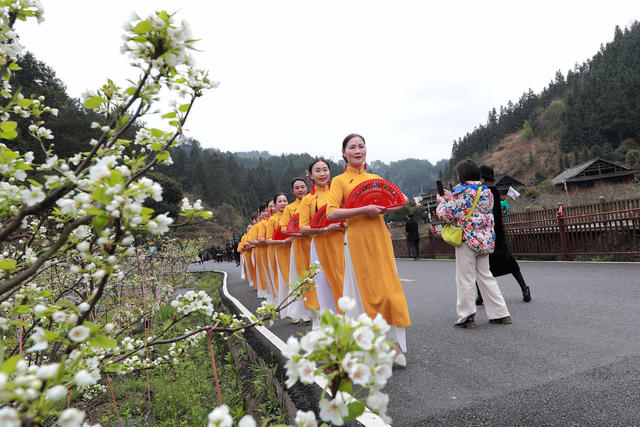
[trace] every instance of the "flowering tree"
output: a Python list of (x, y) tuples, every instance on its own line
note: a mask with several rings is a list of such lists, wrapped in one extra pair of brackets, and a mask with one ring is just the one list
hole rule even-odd
[[(110, 80), (83, 98), (84, 107), (95, 112), (101, 118), (90, 125), (101, 135), (89, 141), (90, 149), (65, 158), (56, 154), (56, 137), (46, 124), (47, 117), (58, 113), (43, 96), (25, 96), (9, 83), (12, 74), (21, 72), (16, 60), (21, 51), (14, 25), (19, 20), (42, 19), (43, 11), (37, 0), (0, 0), (0, 271), (0, 402), (0, 426), (38, 425), (54, 417), (63, 426), (81, 425), (86, 414), (73, 406), (61, 411), (59, 403), (75, 388), (88, 396), (104, 388), (104, 375), (128, 373), (168, 363), (179, 363), (180, 356), (211, 330), (231, 334), (275, 318), (282, 307), (263, 305), (249, 322), (215, 311), (208, 293), (192, 290), (174, 298), (174, 286), (184, 283), (187, 261), (194, 258), (196, 243), (162, 241), (163, 257), (137, 247), (134, 233), (149, 233), (159, 238), (177, 224), (175, 219), (144, 206), (146, 199), (162, 200), (162, 187), (144, 175), (156, 166), (171, 163), (169, 148), (174, 147), (195, 102), (206, 90), (217, 87), (205, 71), (195, 69), (190, 55), (195, 42), (186, 23), (177, 23), (173, 14), (161, 11), (143, 19), (136, 16), (125, 27), (123, 53), (129, 54), (132, 66), (138, 71), (138, 79), (121, 86)], [(348, 389), (351, 383), (379, 390), (381, 384), (364, 380), (361, 364), (383, 362), (386, 347), (377, 339), (371, 349), (358, 349), (350, 343), (340, 358), (354, 363), (327, 364), (328, 348), (320, 346), (349, 339), (332, 335), (356, 326), (343, 318), (325, 314), (321, 331), (302, 341), (303, 355), (294, 354), (294, 341), (290, 341), (292, 378), (307, 381), (312, 373), (327, 375), (333, 398), (330, 405), (338, 405), (339, 391)], [(139, 130), (134, 139), (123, 136), (158, 102), (161, 89), (176, 97), (163, 115), (168, 131), (154, 128)], [(24, 121), (29, 135), (37, 144), (42, 162), (36, 162), (34, 152), (21, 152), (11, 145)], [(181, 224), (212, 216), (199, 203), (182, 200)], [(167, 338), (192, 313), (204, 313), (211, 324)], [(163, 306), (172, 305), (176, 312), (161, 331), (146, 327)], [(312, 283), (318, 267), (311, 266), (309, 273), (292, 290), (292, 298), (298, 298)], [(229, 425), (223, 406), (210, 414), (209, 425)], [(299, 413), (296, 420), (299, 425), (316, 425), (313, 413)], [(335, 410), (322, 409), (323, 418), (335, 421), (343, 406)], [(347, 419), (365, 408), (349, 402)], [(384, 412), (379, 393), (369, 404)], [(146, 332), (142, 337), (132, 332), (142, 324)], [(164, 354), (153, 354), (154, 347), (166, 346)], [(371, 327), (361, 318), (358, 331)], [(362, 339), (366, 342), (372, 330), (366, 329)], [(383, 329), (378, 318), (373, 328)], [(253, 420), (247, 417), (242, 423), (249, 426)]]

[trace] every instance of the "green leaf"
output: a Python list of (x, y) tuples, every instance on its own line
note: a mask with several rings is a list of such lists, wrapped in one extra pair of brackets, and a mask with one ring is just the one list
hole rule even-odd
[(9, 65), (9, 69), (13, 71), (18, 71), (23, 69), (17, 64), (18, 63), (13, 62), (12, 61)]
[(96, 335), (98, 336), (91, 337), (88, 341), (90, 345), (101, 348), (105, 348), (107, 349), (116, 347), (117, 343), (114, 339), (104, 335)]
[(144, 20), (137, 24), (134, 28), (135, 33), (139, 35), (141, 35), (151, 31), (153, 28), (151, 22), (147, 20)]
[(184, 104), (180, 106), (179, 106), (178, 110), (181, 112), (185, 112), (189, 110), (190, 106), (190, 104)]
[(17, 126), (17, 122), (13, 121), (6, 121), (4, 122), (0, 122), (0, 129), (3, 131), (8, 131), (15, 130)]
[(3, 270), (12, 271), (16, 270), (17, 261), (13, 259), (7, 259), (0, 261), (0, 270)]
[(31, 307), (26, 305), (20, 305), (14, 309), (15, 312), (19, 314), (25, 314), (30, 312), (31, 311)]
[(43, 185), (37, 181), (36, 181), (32, 179), (28, 179), (27, 181), (36, 187), (40, 187)]
[(352, 394), (352, 382), (348, 380), (343, 380), (345, 379), (341, 380), (339, 387), (339, 391), (342, 391)]
[(0, 138), (10, 140), (15, 139), (18, 135), (18, 133), (14, 130), (10, 130), (12, 131), (5, 131), (0, 133)]
[(175, 118), (176, 116), (176, 112), (170, 112), (163, 115), (163, 118)]
[(364, 412), (365, 408), (364, 404), (358, 401), (348, 404), (348, 409), (349, 413), (347, 418), (344, 419), (348, 420), (351, 420), (356, 418), (362, 414)]
[(21, 358), (21, 355), (15, 355), (4, 362), (0, 368), (0, 372), (2, 372), (8, 375), (11, 375), (15, 370), (18, 362)]
[(126, 89), (125, 92), (128, 95), (134, 95), (137, 89), (136, 87), (130, 87)]
[(158, 138), (163, 136), (164, 134), (164, 132), (158, 129), (154, 128), (153, 127), (150, 131), (153, 137), (154, 137)]
[(93, 109), (97, 107), (102, 104), (103, 100), (104, 99), (100, 96), (94, 96), (89, 98), (85, 101), (84, 106), (89, 109)]
[(33, 102), (29, 99), (24, 98), (19, 100), (18, 101), (18, 105), (21, 107), (27, 107), (31, 105), (32, 103)]

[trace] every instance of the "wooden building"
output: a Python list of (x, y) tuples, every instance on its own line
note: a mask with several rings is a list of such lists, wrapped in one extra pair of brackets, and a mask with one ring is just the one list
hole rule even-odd
[(513, 187), (514, 189), (518, 189), (526, 186), (527, 185), (510, 176), (506, 174), (499, 175), (494, 175), (494, 184), (502, 196), (506, 195), (509, 189), (509, 187)]
[(552, 179), (552, 183), (558, 188), (566, 191), (572, 193), (581, 189), (588, 189), (600, 184), (632, 183), (634, 179), (634, 176), (638, 171), (626, 167), (597, 157), (577, 166), (565, 170), (561, 173)]

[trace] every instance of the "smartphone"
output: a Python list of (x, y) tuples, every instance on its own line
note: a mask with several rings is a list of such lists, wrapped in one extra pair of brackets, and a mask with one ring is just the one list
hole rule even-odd
[(444, 196), (444, 188), (442, 180), (436, 180), (437, 192), (440, 196)]

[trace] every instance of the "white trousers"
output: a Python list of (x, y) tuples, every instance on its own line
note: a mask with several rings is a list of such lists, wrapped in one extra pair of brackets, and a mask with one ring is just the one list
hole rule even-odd
[(458, 318), (457, 323), (461, 323), (469, 316), (476, 313), (476, 307), (475, 302), (476, 296), (475, 283), (477, 282), (480, 292), (484, 301), (484, 306), (489, 319), (496, 319), (508, 316), (510, 315), (496, 280), (492, 275), (489, 268), (489, 255), (480, 255), (464, 242), (455, 248), (456, 274), (457, 298), (457, 314)]

